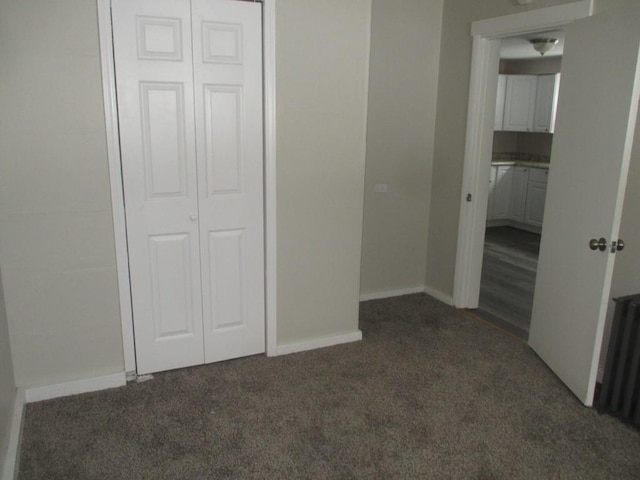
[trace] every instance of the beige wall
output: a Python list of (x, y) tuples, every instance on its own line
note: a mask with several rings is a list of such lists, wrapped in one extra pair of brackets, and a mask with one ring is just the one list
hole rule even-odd
[(447, 0), (444, 5), (437, 103), (431, 206), (429, 225), (426, 276), (426, 286), (447, 295), (452, 295), (456, 253), (466, 128), (472, 42), (470, 28), (473, 21), (521, 12), (571, 2), (570, 0), (539, 0), (528, 6), (520, 6), (510, 0)]
[[(640, 201), (638, 201), (638, 192), (640, 192), (640, 117), (636, 123), (632, 155), (624, 200), (619, 236), (625, 243), (625, 250), (616, 254), (616, 261), (614, 266), (611, 298), (614, 298), (627, 295), (640, 294), (640, 283), (639, 279), (640, 265)], [(600, 360), (601, 371), (606, 362), (609, 334), (614, 312), (614, 303), (610, 302), (607, 319), (607, 323), (603, 345), (603, 350)]]
[(371, 0), (354, 0), (347, 2), (336, 0), (278, 0), (276, 4), (277, 113), (278, 295), (278, 344), (286, 344), (314, 338), (355, 332), (358, 327), (358, 303), (362, 226), (367, 86)]
[[(509, 1), (499, 0), (488, 0), (481, 2), (473, 0), (449, 0), (445, 2), (441, 52), (456, 51), (458, 55), (442, 55), (440, 66), (432, 195), (431, 199), (432, 211), (430, 216), (427, 263), (427, 286), (451, 294), (453, 286), (463, 160), (469, 83), (471, 48), (470, 25), (472, 21), (570, 2), (564, 1), (539, 1), (529, 7), (520, 7)], [(628, 247), (618, 258), (614, 270), (612, 297), (640, 292), (637, 275), (640, 270), (640, 255), (636, 246), (640, 244), (640, 205), (637, 199), (637, 193), (640, 189), (640, 123), (636, 130), (621, 225), (620, 237), (627, 242)], [(637, 6), (637, 0), (595, 0), (595, 13), (610, 8)], [(604, 361), (604, 354), (601, 358), (601, 366)]]
[(0, 3), (0, 57), (2, 61), (2, 88), (0, 92), (0, 258), (3, 270), (6, 304), (16, 381), (20, 387), (50, 384), (121, 371), (123, 367), (108, 170), (106, 155), (95, 0), (28, 1), (8, 0)]
[[(28, 1), (8, 0), (0, 4), (0, 44), (2, 63), (2, 88), (0, 92), (0, 260), (3, 267), (7, 313), (16, 380), (19, 386), (47, 385), (122, 371), (123, 363), (101, 85), (95, 0)], [(371, 0), (317, 2), (277, 0), (277, 9), (278, 246), (279, 342), (283, 343), (356, 331), (357, 325), (365, 149), (366, 104)]]
[(10, 345), (8, 334), (7, 322), (1, 272), (0, 275), (0, 475), (4, 470), (7, 451), (16, 395), (16, 388), (13, 370)]
[[(367, 133), (367, 149), (361, 279), (361, 295), (423, 286), (426, 261), (427, 232), (435, 120), (437, 83), (442, 11), (442, 0), (374, 0), (372, 10), (371, 45)], [(388, 184), (388, 193), (374, 193), (374, 184)]]

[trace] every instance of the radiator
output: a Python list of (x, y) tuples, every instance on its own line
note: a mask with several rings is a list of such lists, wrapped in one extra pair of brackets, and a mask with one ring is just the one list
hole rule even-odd
[(596, 402), (598, 413), (608, 413), (618, 417), (624, 421), (640, 427), (640, 294), (615, 298), (615, 309), (603, 381)]

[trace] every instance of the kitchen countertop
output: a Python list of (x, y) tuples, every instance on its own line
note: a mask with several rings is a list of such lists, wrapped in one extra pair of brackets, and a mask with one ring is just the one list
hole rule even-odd
[(518, 166), (536, 168), (550, 169), (550, 164), (546, 162), (542, 162), (527, 160), (495, 160), (491, 162), (491, 166)]

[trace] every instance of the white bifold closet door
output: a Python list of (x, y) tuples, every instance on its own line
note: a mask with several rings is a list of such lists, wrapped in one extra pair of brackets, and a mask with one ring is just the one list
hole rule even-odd
[(112, 0), (112, 12), (119, 121), (136, 350), (137, 370), (142, 374), (256, 354), (265, 351), (264, 288), (262, 76), (261, 4), (226, 0)]

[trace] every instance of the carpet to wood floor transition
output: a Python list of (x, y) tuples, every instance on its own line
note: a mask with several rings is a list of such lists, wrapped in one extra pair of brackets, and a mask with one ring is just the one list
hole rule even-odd
[(364, 337), (361, 342), (273, 358), (258, 356), (158, 374), (153, 380), (116, 389), (41, 402), (27, 405), (19, 479), (396, 479), (413, 478), (436, 479), (637, 479), (640, 475), (640, 432), (583, 406), (524, 343), (423, 294), (361, 303), (360, 324)]

